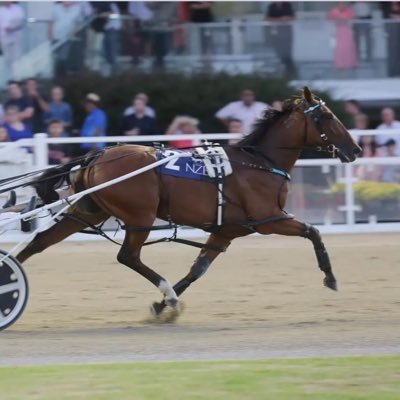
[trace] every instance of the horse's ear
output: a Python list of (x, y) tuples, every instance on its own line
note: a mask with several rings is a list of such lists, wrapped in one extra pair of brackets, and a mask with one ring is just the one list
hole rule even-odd
[(303, 89), (303, 96), (305, 100), (309, 103), (312, 103), (314, 99), (313, 100), (313, 96), (310, 90), (306, 85)]

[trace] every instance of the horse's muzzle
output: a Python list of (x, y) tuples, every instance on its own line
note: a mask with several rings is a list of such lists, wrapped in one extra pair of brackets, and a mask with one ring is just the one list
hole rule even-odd
[(358, 146), (354, 147), (352, 147), (350, 151), (348, 150), (344, 150), (338, 147), (336, 149), (336, 155), (340, 160), (343, 163), (347, 163), (352, 162), (356, 159), (358, 154), (361, 152), (361, 148)]

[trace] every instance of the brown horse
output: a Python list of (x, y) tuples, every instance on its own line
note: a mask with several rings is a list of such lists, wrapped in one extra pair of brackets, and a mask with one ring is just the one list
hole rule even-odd
[[(85, 221), (91, 225), (99, 224), (110, 216), (120, 219), (126, 226), (125, 238), (117, 257), (118, 261), (139, 273), (159, 288), (164, 297), (162, 303), (153, 303), (153, 311), (158, 315), (166, 305), (178, 308), (178, 296), (205, 273), (215, 258), (228, 247), (233, 239), (255, 233), (297, 236), (309, 239), (313, 244), (319, 267), (325, 274), (324, 283), (328, 288), (337, 289), (328, 254), (317, 229), (306, 223), (296, 220), (284, 211), (288, 190), (289, 173), (304, 147), (310, 146), (330, 152), (345, 162), (354, 161), (360, 149), (343, 125), (321, 100), (313, 96), (308, 88), (304, 88), (302, 97), (286, 101), (283, 111), (268, 110), (255, 126), (253, 132), (236, 145), (225, 147), (234, 172), (225, 179), (224, 197), (226, 202), (222, 226), (216, 226), (217, 202), (217, 187), (213, 182), (189, 180), (161, 174), (154, 169), (85, 197), (69, 210), (68, 215), (47, 230), (39, 233), (17, 257), (20, 262), (81, 230)], [(157, 217), (177, 224), (199, 227), (211, 233), (206, 243), (187, 275), (174, 286), (143, 263), (140, 258), (141, 249), (149, 234), (147, 227), (151, 227)], [(123, 145), (108, 149), (89, 161), (85, 169), (81, 169), (72, 175), (72, 190), (76, 192), (89, 188), (150, 164), (156, 161), (156, 150), (151, 147), (135, 145)], [(54, 187), (59, 178), (60, 171), (68, 172), (73, 165), (51, 169), (43, 175), (36, 185), (37, 192), (44, 201), (51, 202), (55, 193)], [(49, 179), (43, 182), (43, 176)]]

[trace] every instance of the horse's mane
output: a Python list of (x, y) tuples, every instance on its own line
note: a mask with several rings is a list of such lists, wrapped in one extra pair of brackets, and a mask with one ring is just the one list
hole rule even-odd
[(258, 144), (268, 133), (270, 129), (278, 120), (292, 112), (296, 99), (297, 98), (293, 98), (284, 101), (283, 107), (282, 111), (271, 109), (266, 109), (263, 114), (262, 118), (258, 119), (253, 126), (252, 132), (237, 143), (237, 146), (254, 146)]

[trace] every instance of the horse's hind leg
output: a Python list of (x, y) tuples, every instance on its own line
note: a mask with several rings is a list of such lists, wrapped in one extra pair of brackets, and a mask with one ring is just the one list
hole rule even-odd
[[(63, 240), (69, 236), (80, 231), (86, 227), (86, 225), (82, 223), (64, 216), (64, 218), (56, 223), (48, 229), (42, 232), (39, 232), (29, 244), (15, 257), (22, 263), (33, 255), (41, 252), (53, 245)], [(95, 214), (82, 216), (83, 220), (91, 224), (95, 225), (100, 223), (106, 219), (107, 215), (103, 213)], [(76, 213), (71, 214), (80, 217)]]
[[(173, 288), (177, 295), (179, 296), (194, 282), (204, 275), (215, 258), (228, 247), (232, 238), (229, 238), (212, 233), (205, 244), (213, 248), (206, 248), (202, 249), (199, 255), (194, 262), (189, 272), (185, 277), (175, 284)], [(154, 302), (151, 309), (154, 314), (159, 316), (166, 306), (164, 299), (161, 303)]]
[(308, 239), (312, 242), (320, 270), (325, 273), (324, 284), (325, 286), (333, 290), (337, 290), (337, 284), (336, 279), (333, 273), (329, 256), (318, 230), (313, 226), (294, 219), (286, 220), (257, 227), (258, 233), (268, 234), (272, 233), (289, 236), (299, 236)]
[(153, 270), (142, 263), (140, 256), (141, 249), (149, 234), (149, 232), (131, 232), (127, 231), (125, 237), (123, 244), (118, 254), (117, 258), (119, 262), (127, 266), (140, 274), (156, 286), (161, 292), (163, 294), (165, 303), (175, 309), (179, 309), (178, 298), (170, 283), (164, 278), (158, 274)]

